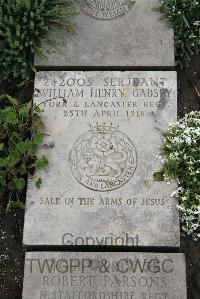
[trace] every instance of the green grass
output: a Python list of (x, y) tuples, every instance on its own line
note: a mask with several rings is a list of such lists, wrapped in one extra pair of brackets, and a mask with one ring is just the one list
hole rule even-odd
[(200, 53), (200, 1), (192, 0), (161, 0), (162, 6), (162, 10), (165, 14), (165, 19), (174, 27), (175, 37), (176, 62), (178, 66), (184, 67), (189, 65), (192, 55)]

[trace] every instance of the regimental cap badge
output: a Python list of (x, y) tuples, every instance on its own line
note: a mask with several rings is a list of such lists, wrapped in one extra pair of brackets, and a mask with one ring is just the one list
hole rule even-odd
[(124, 133), (118, 130), (119, 125), (114, 125), (112, 122), (108, 123), (98, 123), (90, 125), (90, 129), (78, 137), (71, 150), (69, 159), (72, 172), (77, 181), (85, 187), (97, 191), (108, 191), (119, 188), (128, 182), (132, 177), (135, 172), (137, 165), (137, 150), (130, 138)]

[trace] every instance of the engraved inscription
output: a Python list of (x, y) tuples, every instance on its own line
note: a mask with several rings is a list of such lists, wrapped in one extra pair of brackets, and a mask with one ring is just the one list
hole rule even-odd
[(70, 161), (71, 169), (75, 177), (81, 184), (90, 189), (97, 191), (109, 191), (120, 187), (126, 183), (131, 178), (135, 171), (137, 166), (137, 153), (135, 147), (129, 138), (123, 133), (118, 130), (118, 126), (114, 126), (113, 124), (101, 124), (97, 123), (96, 125), (91, 125), (89, 129), (85, 134), (81, 135), (74, 145), (70, 153)]
[(134, 5), (136, 1), (132, 0), (84, 0), (82, 7), (82, 11), (87, 14), (97, 19), (101, 19), (106, 20), (112, 19), (116, 17), (124, 15), (130, 11)]
[[(122, 254), (117, 252), (109, 254), (104, 251), (104, 254), (91, 252), (89, 256), (83, 253), (68, 253), (61, 254), (43, 253), (37, 254), (26, 254), (24, 289), (24, 299), (34, 298), (47, 299), (175, 299), (186, 298), (184, 263), (181, 255), (165, 254), (124, 253)], [(180, 274), (177, 280), (176, 278), (178, 273)], [(180, 282), (182, 283), (180, 288)]]

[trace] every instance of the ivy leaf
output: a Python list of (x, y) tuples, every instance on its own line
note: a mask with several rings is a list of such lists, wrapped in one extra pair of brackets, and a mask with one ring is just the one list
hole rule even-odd
[(42, 184), (42, 180), (43, 179), (39, 178), (38, 179), (36, 182), (36, 186), (39, 190), (40, 189)]
[(22, 202), (18, 201), (14, 202), (16, 201), (10, 201), (7, 206), (6, 212), (8, 213), (10, 210), (17, 208), (24, 210), (25, 210), (25, 206)]
[(44, 155), (42, 158), (37, 160), (35, 164), (35, 168), (38, 170), (40, 170), (44, 168), (48, 165), (48, 161), (46, 157)]
[(18, 191), (22, 191), (24, 189), (25, 185), (25, 180), (22, 178), (16, 178), (18, 179), (14, 179), (13, 181), (15, 185), (15, 187), (16, 187)]

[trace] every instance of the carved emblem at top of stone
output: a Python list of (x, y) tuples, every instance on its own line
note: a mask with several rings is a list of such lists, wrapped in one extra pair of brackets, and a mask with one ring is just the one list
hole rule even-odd
[(82, 10), (83, 12), (97, 19), (108, 20), (124, 15), (130, 11), (134, 5), (136, 1), (132, 0), (85, 0), (83, 1)]

